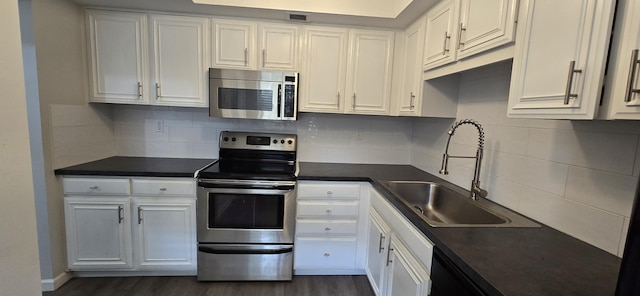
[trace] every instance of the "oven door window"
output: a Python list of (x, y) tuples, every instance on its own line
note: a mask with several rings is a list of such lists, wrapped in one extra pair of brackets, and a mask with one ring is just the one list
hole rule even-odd
[(209, 193), (208, 204), (208, 228), (212, 229), (217, 228), (258, 229), (283, 229), (284, 209), (284, 195), (267, 195), (245, 194), (219, 193)]

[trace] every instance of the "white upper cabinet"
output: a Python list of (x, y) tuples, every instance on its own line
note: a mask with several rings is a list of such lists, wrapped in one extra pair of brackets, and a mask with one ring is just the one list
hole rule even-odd
[(214, 46), (213, 59), (213, 68), (231, 68), (256, 70), (297, 71), (299, 44), (299, 26), (286, 24), (258, 22), (253, 21), (222, 19), (213, 19), (213, 42)]
[(458, 59), (462, 58), (511, 42), (514, 38), (515, 22), (517, 14), (517, 0), (485, 0), (481, 1), (461, 0), (461, 4), (457, 55)]
[(301, 93), (298, 111), (311, 112), (343, 113), (345, 101), (345, 88), (348, 46), (348, 29), (328, 27), (321, 27), (305, 26), (302, 31), (305, 39), (302, 60), (301, 87)]
[(209, 59), (209, 36), (208, 32), (209, 20), (204, 18), (152, 15), (150, 19), (152, 28), (151, 38), (153, 47), (152, 54), (153, 58), (154, 96), (153, 104), (176, 106), (199, 106), (204, 107), (208, 106), (208, 69), (210, 64)]
[(599, 111), (599, 117), (607, 119), (640, 119), (640, 82), (638, 76), (640, 76), (640, 65), (638, 52), (640, 49), (640, 29), (640, 1), (636, 0), (618, 0), (618, 13), (616, 17), (615, 32), (609, 59), (608, 75), (605, 87), (603, 105)]
[(300, 48), (299, 39), (299, 27), (285, 24), (265, 23), (259, 23), (259, 47), (260, 51), (259, 58), (259, 68), (266, 69), (296, 71), (298, 62)]
[(425, 70), (449, 63), (454, 61), (456, 57), (456, 42), (458, 34), (456, 27), (459, 10), (459, 0), (446, 0), (441, 2), (427, 12), (426, 17), (426, 27), (423, 66)]
[(238, 20), (220, 19), (213, 19), (213, 42), (214, 46), (213, 57), (213, 67), (220, 68), (256, 69), (256, 45), (255, 45), (257, 26), (256, 22)]
[(512, 71), (508, 113), (509, 117), (526, 118), (582, 119), (593, 119), (599, 102), (610, 35), (615, 1), (603, 0), (567, 0), (563, 1), (541, 0), (523, 0), (515, 49), (515, 53)]
[(402, 94), (398, 101), (399, 105), (398, 107), (400, 115), (411, 116), (419, 116), (422, 103), (422, 67), (420, 61), (423, 55), (425, 22), (424, 18), (420, 18), (405, 30), (404, 39), (404, 55), (403, 53), (404, 62), (401, 66), (403, 70), (402, 89)]
[(347, 77), (346, 92), (349, 104), (346, 107), (346, 113), (369, 114), (389, 114), (390, 107), (392, 63), (394, 40), (394, 33), (387, 31), (355, 30), (350, 30), (350, 45), (349, 66), (347, 70)]
[(145, 15), (140, 13), (108, 12), (93, 10), (87, 10), (86, 16), (88, 31), (87, 45), (90, 69), (90, 102), (97, 102), (139, 104), (148, 104), (149, 98), (147, 41), (147, 19)]

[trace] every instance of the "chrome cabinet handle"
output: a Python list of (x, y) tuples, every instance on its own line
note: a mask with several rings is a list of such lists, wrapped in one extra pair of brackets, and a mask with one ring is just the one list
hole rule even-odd
[(566, 89), (565, 94), (564, 101), (564, 105), (568, 105), (569, 103), (570, 98), (577, 98), (579, 94), (572, 94), (571, 92), (573, 81), (573, 77), (575, 73), (582, 73), (582, 70), (576, 69), (575, 68), (575, 61), (571, 61), (570, 63)]
[(161, 88), (159, 84), (160, 83), (156, 83), (155, 85), (156, 89), (156, 99), (157, 99), (162, 96), (161, 93)]
[(632, 52), (629, 72), (627, 84), (626, 93), (624, 101), (626, 102), (630, 102), (634, 93), (640, 93), (640, 89), (634, 88), (635, 80), (636, 80), (637, 66), (640, 62), (638, 59), (639, 50), (635, 48)]
[(330, 255), (330, 253), (324, 253), (323, 256), (325, 257), (329, 257)]
[(329, 227), (325, 227), (324, 231), (325, 229), (325, 231), (329, 231), (332, 229)]
[(246, 67), (248, 64), (248, 50), (246, 47), (244, 50), (245, 64)]
[(459, 26), (458, 43), (458, 47), (461, 48), (465, 44), (462, 40), (462, 34), (464, 30), (466, 33), (466, 28), (464, 28), (462, 23), (460, 23)]
[(379, 242), (379, 253), (382, 253), (383, 249), (384, 251), (383, 241), (385, 240), (385, 236), (381, 233), (380, 235)]
[(443, 44), (443, 51), (442, 55), (446, 55), (447, 52), (449, 52), (449, 50), (447, 46), (448, 40), (450, 43), (450, 36), (446, 30), (444, 33), (445, 36)]
[(100, 187), (96, 186), (92, 186), (88, 188), (91, 190), (96, 190)]
[(124, 219), (124, 207), (122, 206), (118, 206), (118, 222), (119, 224), (123, 223)]
[(410, 91), (410, 109), (413, 110), (415, 106), (414, 107), (414, 102), (415, 96), (412, 91), (411, 93)]
[(138, 213), (138, 224), (141, 224), (142, 220), (143, 220), (142, 215), (142, 211), (143, 211), (141, 207), (138, 207), (137, 211)]
[(340, 104), (340, 100), (341, 96), (340, 97), (340, 93), (338, 90), (337, 95), (337, 105), (339, 108)]
[(324, 212), (329, 213), (333, 212), (332, 211), (331, 209), (328, 209)]
[(329, 190), (328, 192), (327, 190), (327, 195), (332, 195), (333, 193), (333, 192)]
[(138, 96), (140, 99), (143, 95), (142, 83), (140, 82), (138, 82)]
[(353, 96), (353, 100), (352, 109), (355, 110), (356, 108), (356, 93), (354, 93)]
[(387, 253), (387, 257), (386, 266), (390, 266), (388, 265), (394, 261), (392, 260), (390, 260), (390, 255), (393, 250), (394, 250), (393, 248), (389, 248)]
[(266, 49), (263, 49), (262, 52), (262, 67), (265, 67), (265, 63), (267, 62), (265, 62), (266, 54)]
[(165, 192), (167, 189), (168, 188), (159, 188), (160, 191)]

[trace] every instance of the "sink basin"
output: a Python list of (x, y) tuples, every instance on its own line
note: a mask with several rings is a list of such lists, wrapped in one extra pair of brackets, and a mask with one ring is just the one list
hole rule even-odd
[(533, 227), (540, 226), (528, 219), (484, 199), (474, 200), (437, 183), (424, 181), (386, 181), (381, 183), (431, 226), (440, 227)]

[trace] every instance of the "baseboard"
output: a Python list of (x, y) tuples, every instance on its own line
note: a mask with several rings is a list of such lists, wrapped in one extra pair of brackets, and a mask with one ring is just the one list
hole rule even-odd
[(324, 268), (298, 268), (294, 270), (294, 275), (364, 275), (367, 273), (362, 269), (352, 269)]
[(52, 279), (42, 279), (41, 282), (41, 287), (43, 292), (54, 291), (63, 285), (72, 278), (72, 277), (71, 273), (67, 272), (63, 272), (59, 274), (59, 275)]

